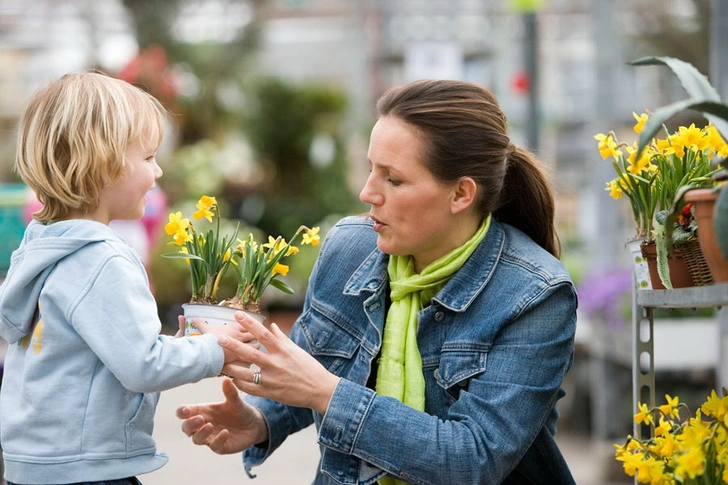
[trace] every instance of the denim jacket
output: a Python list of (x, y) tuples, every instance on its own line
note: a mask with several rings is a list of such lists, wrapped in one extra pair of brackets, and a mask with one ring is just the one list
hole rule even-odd
[(376, 248), (376, 236), (369, 221), (361, 217), (347, 217), (328, 233), (311, 277), (302, 314), (292, 329), (292, 339), (340, 378), (325, 414), (249, 396), (245, 398), (262, 411), (270, 431), (266, 447), (253, 446), (244, 452), (246, 471), (262, 462), (291, 434), (313, 423), (317, 426), (321, 457), (314, 484), (374, 484), (385, 472), (411, 484), (573, 484), (573, 478), (554, 440), (557, 419), (556, 402), (564, 393), (559, 386), (572, 363), (577, 297), (568, 273), (559, 261), (513, 227), (493, 221), (483, 241), (457, 273), (419, 314), (418, 341), (426, 384), (426, 412), (417, 411), (392, 398), (379, 396), (366, 385), (381, 346), (389, 290), (387, 272), (388, 256)]

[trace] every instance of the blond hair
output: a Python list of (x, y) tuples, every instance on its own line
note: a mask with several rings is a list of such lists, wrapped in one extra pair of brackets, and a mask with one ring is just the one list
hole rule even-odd
[(125, 152), (131, 143), (140, 142), (147, 149), (157, 149), (163, 139), (165, 110), (154, 97), (126, 82), (98, 73), (87, 72), (68, 74), (40, 89), (32, 97), (20, 121), (15, 169), (21, 178), (35, 193), (44, 208), (33, 214), (35, 219), (44, 222), (67, 219), (73, 212), (87, 213), (97, 207), (101, 189), (117, 182), (123, 173)]

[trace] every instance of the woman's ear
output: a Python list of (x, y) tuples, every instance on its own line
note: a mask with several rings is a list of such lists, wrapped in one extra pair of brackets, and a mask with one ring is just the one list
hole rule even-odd
[(453, 214), (457, 214), (473, 206), (477, 196), (477, 185), (473, 179), (469, 177), (461, 177), (459, 181), (454, 185), (451, 203), (451, 211)]

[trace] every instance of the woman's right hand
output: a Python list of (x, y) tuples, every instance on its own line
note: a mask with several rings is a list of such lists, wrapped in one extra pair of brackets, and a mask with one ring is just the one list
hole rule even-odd
[[(193, 325), (203, 334), (210, 333), (219, 337), (225, 335), (233, 339), (248, 345), (256, 349), (260, 349), (260, 344), (251, 333), (244, 328), (236, 321), (231, 322), (225, 325), (210, 325), (202, 318), (197, 317), (192, 319)], [(242, 364), (247, 367), (251, 363), (240, 360), (238, 355), (223, 347), (224, 359), (224, 364)], [(185, 319), (181, 315), (180, 319)]]
[(224, 378), (222, 384), (222, 389), (225, 396), (225, 401), (220, 403), (210, 403), (194, 405), (183, 405), (176, 409), (176, 416), (183, 420), (182, 427), (183, 433), (192, 439), (193, 443), (207, 446), (214, 452), (218, 454), (228, 454), (240, 452), (255, 444), (265, 442), (268, 438), (268, 432), (265, 420), (258, 409), (244, 402), (241, 398), (238, 390), (230, 379)]

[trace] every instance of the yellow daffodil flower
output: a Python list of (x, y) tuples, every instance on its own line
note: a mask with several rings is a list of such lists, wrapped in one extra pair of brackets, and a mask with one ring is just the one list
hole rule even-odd
[(654, 423), (653, 416), (645, 403), (639, 403), (638, 406), (639, 412), (634, 415), (634, 419), (637, 424), (643, 423), (649, 425)]
[(171, 213), (169, 215), (169, 222), (165, 226), (165, 231), (167, 235), (172, 235), (180, 231), (185, 231), (190, 225), (190, 220), (182, 218), (182, 213), (178, 211), (179, 212)]
[(277, 263), (273, 268), (272, 272), (275, 276), (275, 274), (279, 274), (283, 276), (287, 275), (289, 271), (289, 267), (290, 266), (279, 263)]
[(202, 196), (196, 204), (198, 210), (193, 213), (193, 218), (198, 221), (204, 217), (209, 221), (207, 222), (212, 222), (212, 218), (215, 214), (211, 209), (217, 206), (217, 202), (215, 197)]
[(647, 121), (649, 117), (647, 113), (642, 113), (644, 114), (639, 115), (635, 112), (631, 113), (637, 122), (634, 126), (633, 128), (636, 133), (642, 133), (642, 132)]
[(712, 390), (710, 395), (705, 403), (701, 407), (701, 409), (705, 415), (715, 417), (718, 421), (725, 422), (728, 411), (728, 396), (724, 396), (723, 398), (719, 398), (714, 390)]
[(659, 409), (664, 416), (670, 417), (679, 418), (679, 412), (678, 405), (679, 407), (678, 397), (672, 398), (669, 394), (665, 394), (666, 404), (659, 406)]
[(316, 226), (318, 227), (314, 227), (307, 231), (305, 231), (302, 237), (302, 244), (309, 244), (315, 246), (320, 243), (320, 238), (319, 234), (320, 227)]
[(608, 186), (604, 189), (610, 192), (610, 196), (615, 199), (619, 199), (622, 198), (623, 192), (618, 179), (614, 179), (606, 184)]
[(593, 137), (598, 141), (598, 149), (603, 159), (607, 159), (611, 157), (617, 159), (621, 156), (621, 152), (619, 151), (618, 146), (610, 134), (606, 135), (600, 133)]

